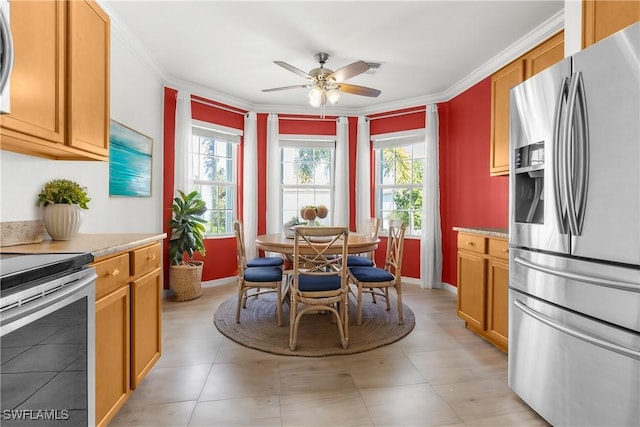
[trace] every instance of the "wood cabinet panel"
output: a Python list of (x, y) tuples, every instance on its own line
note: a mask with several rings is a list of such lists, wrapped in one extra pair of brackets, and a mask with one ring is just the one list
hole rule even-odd
[(491, 146), (490, 153), (490, 172), (491, 176), (508, 174), (509, 168), (509, 105), (510, 89), (525, 80), (525, 60), (517, 60), (507, 66), (492, 76), (491, 86), (492, 94)]
[(582, 7), (582, 21), (583, 26), (582, 43), (583, 49), (628, 26), (640, 21), (640, 1), (636, 0), (615, 1), (611, 0), (583, 0)]
[(110, 19), (98, 6), (94, 1), (84, 1), (73, 1), (69, 3), (69, 14), (68, 95), (67, 122), (69, 133), (68, 144), (73, 147), (108, 158), (109, 118), (109, 56), (104, 54), (110, 51)]
[(131, 252), (131, 276), (135, 278), (143, 274), (160, 267), (161, 259), (161, 246), (160, 243), (144, 247)]
[(484, 329), (485, 323), (485, 308), (486, 304), (485, 300), (486, 292), (486, 268), (485, 259), (481, 256), (463, 252), (458, 252), (458, 315), (466, 321), (470, 325), (480, 330)]
[(123, 285), (127, 284), (129, 280), (129, 254), (125, 253), (108, 259), (95, 262), (93, 265), (96, 270), (97, 277), (96, 290), (96, 299), (100, 298), (112, 292)]
[(150, 273), (132, 282), (131, 287), (132, 294), (131, 307), (132, 318), (131, 331), (131, 390), (135, 389), (160, 357), (161, 353), (161, 295), (162, 291), (161, 278), (161, 269), (158, 268)]
[(130, 392), (130, 357), (130, 301), (129, 286), (125, 285), (106, 296), (96, 301), (96, 425), (105, 425), (125, 402)]
[(510, 89), (530, 77), (556, 63), (564, 58), (564, 32), (561, 31), (492, 75), (491, 85), (492, 89), (491, 112), (490, 169), (490, 176), (509, 175), (509, 115)]
[(108, 160), (109, 110), (109, 85), (110, 19), (93, 0), (79, 0), (73, 1), (57, 0), (53, 1), (16, 1), (11, 4), (11, 24), (15, 49), (15, 66), (11, 76), (11, 113), (0, 116), (0, 126), (2, 130), (1, 149), (53, 159), (78, 160)]
[(487, 311), (488, 315), (487, 322), (487, 331), (496, 345), (505, 351), (507, 350), (508, 336), (508, 263), (491, 259), (488, 262), (488, 306)]
[(507, 352), (508, 344), (508, 241), (504, 239), (464, 233), (458, 233), (457, 273), (458, 287), (457, 315), (464, 320), (466, 326), (502, 350)]
[(65, 132), (64, 114), (65, 102), (65, 69), (66, 47), (65, 43), (66, 25), (65, 6), (63, 2), (31, 2), (21, 1), (11, 3), (11, 27), (16, 51), (29, 53), (15, 55), (14, 67), (11, 76), (11, 91), (10, 95), (11, 115), (0, 115), (0, 123), (3, 129), (2, 146), (6, 146), (10, 139), (43, 140), (53, 144), (64, 144)]

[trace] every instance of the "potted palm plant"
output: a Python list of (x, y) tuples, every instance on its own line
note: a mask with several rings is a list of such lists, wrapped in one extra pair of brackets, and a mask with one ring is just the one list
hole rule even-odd
[(55, 179), (46, 183), (38, 195), (38, 206), (45, 206), (43, 220), (46, 230), (53, 240), (70, 240), (78, 231), (81, 223), (82, 209), (89, 209), (87, 204), (91, 199), (88, 197), (86, 189), (82, 187), (76, 182), (66, 179)]
[(204, 246), (205, 220), (200, 217), (207, 211), (206, 204), (196, 190), (187, 194), (179, 190), (179, 197), (174, 198), (172, 209), (172, 217), (169, 222), (171, 233), (169, 244), (169, 256), (171, 261), (169, 279), (170, 288), (175, 294), (175, 301), (186, 301), (198, 298), (202, 293), (201, 283), (203, 262), (192, 259), (195, 251), (205, 257), (206, 251)]

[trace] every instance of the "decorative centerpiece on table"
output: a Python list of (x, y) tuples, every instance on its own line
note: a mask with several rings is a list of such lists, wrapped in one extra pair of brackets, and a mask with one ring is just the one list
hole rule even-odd
[(328, 208), (323, 205), (314, 206), (312, 205), (308, 205), (301, 208), (300, 212), (303, 219), (307, 221), (306, 226), (314, 226), (321, 225), (316, 221), (316, 217), (317, 218), (323, 219), (327, 217), (328, 213)]
[(88, 197), (86, 189), (82, 187), (76, 182), (66, 179), (53, 179), (45, 184), (38, 195), (38, 206), (44, 206), (44, 211), (43, 220), (45, 228), (53, 240), (70, 240), (78, 231), (81, 225), (82, 209), (89, 209), (87, 204), (91, 199)]

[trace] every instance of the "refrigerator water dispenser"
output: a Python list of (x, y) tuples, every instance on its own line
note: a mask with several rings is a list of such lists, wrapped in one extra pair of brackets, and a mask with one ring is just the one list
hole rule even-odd
[(544, 157), (544, 142), (540, 141), (515, 149), (515, 183), (516, 187), (515, 212), (515, 218), (516, 222), (527, 223), (533, 223), (544, 224), (544, 170), (545, 166)]

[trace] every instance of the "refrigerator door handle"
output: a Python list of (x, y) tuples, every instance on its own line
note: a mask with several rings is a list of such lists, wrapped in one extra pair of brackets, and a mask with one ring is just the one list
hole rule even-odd
[(0, 7), (0, 57), (1, 61), (0, 68), (0, 92), (2, 92), (8, 82), (11, 71), (13, 66), (14, 58), (13, 44), (8, 20), (5, 16), (4, 12)]
[(630, 283), (612, 279), (590, 276), (585, 275), (564, 270), (560, 270), (535, 263), (520, 257), (515, 257), (514, 262), (527, 268), (539, 271), (548, 274), (571, 280), (583, 282), (607, 287), (617, 289), (634, 292), (640, 294), (640, 283)]
[(588, 165), (589, 161), (588, 150), (588, 138), (586, 104), (583, 81), (581, 72), (572, 74), (569, 90), (567, 111), (568, 115), (563, 131), (564, 153), (564, 184), (567, 197), (567, 206), (569, 226), (572, 234), (576, 236), (581, 235), (586, 203), (586, 193), (588, 185)]
[(573, 337), (598, 346), (607, 350), (616, 352), (625, 356), (640, 360), (640, 351), (622, 346), (587, 334), (579, 330), (561, 324), (545, 315), (534, 310), (518, 299), (514, 299), (514, 304), (515, 306), (526, 314), (543, 323), (548, 326)]
[(554, 130), (553, 173), (553, 183), (555, 203), (554, 205), (560, 234), (567, 234), (566, 217), (566, 197), (562, 197), (565, 193), (564, 186), (565, 174), (563, 170), (564, 163), (561, 158), (563, 151), (563, 133), (561, 128), (563, 124), (562, 120), (564, 111), (564, 106), (567, 98), (568, 82), (568, 77), (563, 77), (560, 85), (560, 89), (557, 98), (554, 121)]

